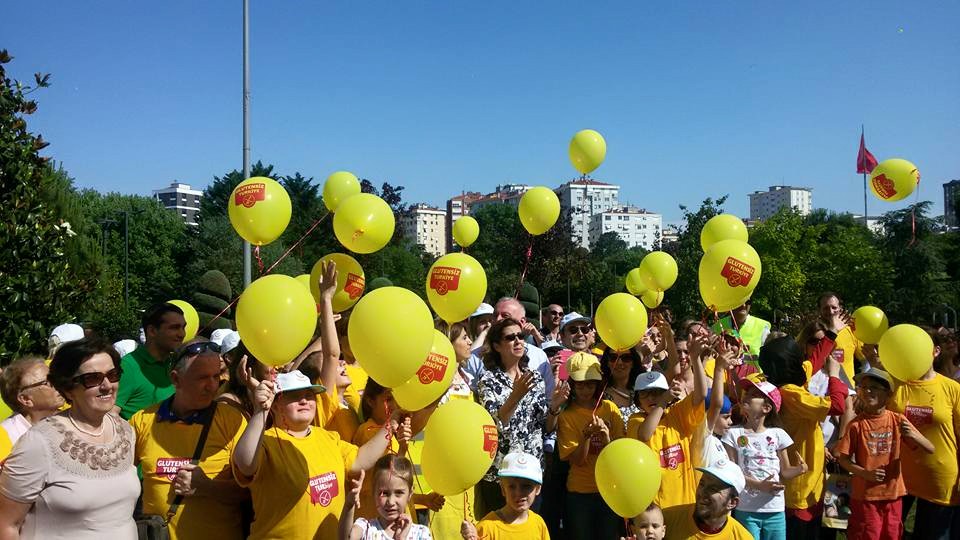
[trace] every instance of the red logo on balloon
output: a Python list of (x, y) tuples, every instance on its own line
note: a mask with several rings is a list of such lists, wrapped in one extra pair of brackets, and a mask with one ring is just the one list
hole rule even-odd
[(746, 288), (755, 272), (754, 267), (732, 257), (728, 257), (720, 273), (722, 277), (726, 278), (728, 285), (732, 287), (742, 286)]
[(492, 425), (483, 425), (483, 432), (484, 437), (483, 444), (483, 450), (488, 453), (491, 458), (495, 457), (498, 446), (498, 435), (497, 428)]
[(897, 193), (894, 182), (886, 177), (885, 174), (879, 174), (871, 180), (874, 189), (879, 196), (884, 199), (888, 199), (892, 197)]
[(265, 183), (253, 183), (237, 187), (235, 194), (235, 205), (241, 205), (247, 208), (251, 208), (259, 201), (265, 201)]
[(417, 372), (418, 378), (421, 384), (426, 385), (436, 381), (442, 381), (446, 372), (447, 366), (449, 363), (449, 358), (443, 355), (431, 352)]
[(459, 268), (439, 266), (434, 268), (431, 273), (430, 280), (430, 288), (436, 291), (437, 294), (442, 296), (446, 294), (450, 291), (456, 291), (458, 288), (461, 271)]
[(355, 300), (361, 296), (365, 287), (365, 278), (352, 273), (348, 273), (343, 289), (348, 295), (351, 300)]

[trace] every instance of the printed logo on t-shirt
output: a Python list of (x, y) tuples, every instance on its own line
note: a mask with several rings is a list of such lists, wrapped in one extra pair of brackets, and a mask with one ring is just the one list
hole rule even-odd
[(600, 434), (595, 434), (590, 437), (588, 455), (598, 455), (603, 448), (602, 438)]
[(455, 291), (458, 289), (461, 269), (453, 267), (438, 266), (433, 268), (430, 275), (430, 288), (434, 290), (438, 295), (442, 296), (446, 295), (449, 291)]
[(185, 465), (191, 463), (191, 458), (169, 457), (165, 457), (163, 458), (158, 458), (156, 464), (156, 475), (172, 481), (175, 477), (178, 471)]
[(843, 364), (845, 356), (844, 349), (840, 348), (835, 348), (831, 353), (831, 357), (836, 361), (841, 364)]
[(315, 505), (318, 504), (323, 507), (329, 506), (334, 498), (339, 494), (339, 486), (336, 473), (331, 471), (317, 476), (311, 477), (309, 481), (309, 486), (311, 499), (311, 503)]
[(749, 439), (744, 435), (740, 435), (737, 439), (737, 443), (739, 447), (744, 447), (748, 446), (749, 443)]
[(922, 406), (911, 406), (909, 405), (905, 407), (904, 414), (907, 418), (915, 427), (920, 428), (932, 424), (933, 411), (932, 407)]
[(886, 430), (888, 431), (872, 431), (867, 434), (868, 439), (866, 443), (869, 451), (871, 455), (884, 455), (889, 454), (891, 450), (893, 434), (892, 431)]
[(685, 462), (685, 457), (683, 449), (680, 444), (675, 444), (660, 450), (660, 457), (661, 467), (673, 470), (677, 469), (680, 463)]

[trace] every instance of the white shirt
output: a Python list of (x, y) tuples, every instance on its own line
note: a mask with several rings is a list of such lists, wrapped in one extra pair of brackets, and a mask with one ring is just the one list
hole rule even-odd
[(29, 430), (32, 426), (28, 420), (21, 414), (15, 414), (0, 423), (0, 425), (7, 433), (10, 439), (11, 445), (15, 445), (19, 438)]
[[(781, 428), (768, 428), (759, 433), (740, 427), (731, 427), (723, 438), (723, 443), (736, 451), (737, 461), (745, 476), (760, 481), (769, 480), (780, 481), (780, 471), (781, 463), (777, 452), (793, 445), (793, 439)], [(748, 486), (740, 494), (740, 503), (736, 509), (749, 512), (783, 512), (785, 507), (783, 490), (773, 493), (753, 489)]]

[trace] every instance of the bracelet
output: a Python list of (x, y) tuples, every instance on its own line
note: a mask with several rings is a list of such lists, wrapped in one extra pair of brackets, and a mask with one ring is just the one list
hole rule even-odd
[(562, 412), (559, 409), (555, 411), (552, 409), (548, 409), (548, 413), (552, 416), (560, 416), (558, 415)]

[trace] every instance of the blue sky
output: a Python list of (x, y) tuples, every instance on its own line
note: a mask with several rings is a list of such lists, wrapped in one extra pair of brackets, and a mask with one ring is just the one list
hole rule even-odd
[[(491, 191), (497, 183), (518, 182), (555, 186), (576, 174), (567, 157), (568, 140), (578, 129), (593, 128), (605, 135), (609, 154), (593, 178), (621, 185), (621, 200), (663, 213), (667, 221), (679, 220), (678, 204), (696, 206), (703, 197), (730, 194), (729, 211), (748, 214), (747, 193), (781, 183), (813, 187), (814, 206), (838, 210), (862, 210), (862, 180), (854, 171), (861, 122), (866, 125), (868, 147), (878, 158), (903, 157), (917, 164), (922, 174), (921, 198), (935, 201), (935, 213), (942, 213), (942, 182), (960, 177), (960, 32), (960, 4), (953, 2), (456, 2), (324, 2), (251, 0), (252, 157), (274, 164), (282, 175), (299, 171), (320, 181), (335, 170), (348, 169), (363, 177), (407, 186), (406, 199), (438, 204), (462, 190)], [(3, 44), (15, 57), (9, 73), (29, 81), (35, 71), (51, 72), (53, 86), (37, 95), (41, 107), (29, 125), (52, 143), (46, 152), (64, 164), (82, 188), (145, 194), (176, 179), (200, 187), (241, 164), (241, 2), (107, 2), (9, 3), (0, 24)], [(887, 204), (871, 197), (870, 214), (903, 207), (907, 202)]]

